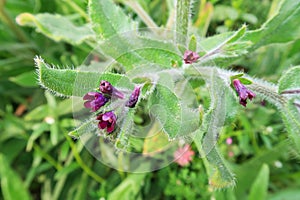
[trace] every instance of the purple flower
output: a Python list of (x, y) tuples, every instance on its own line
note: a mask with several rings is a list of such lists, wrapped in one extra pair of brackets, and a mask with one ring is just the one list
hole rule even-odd
[(135, 107), (136, 104), (138, 100), (140, 93), (140, 87), (136, 86), (133, 91), (128, 101), (127, 101), (125, 106), (132, 108)]
[(102, 93), (105, 94), (111, 95), (115, 97), (117, 97), (121, 99), (125, 98), (124, 97), (124, 94), (116, 89), (116, 88), (111, 85), (112, 84), (107, 81), (103, 80), (100, 83), (100, 84), (99, 88)]
[(190, 50), (186, 50), (184, 54), (184, 58), (183, 59), (186, 65), (187, 64), (191, 64), (197, 61), (200, 57), (197, 53)]
[(83, 98), (83, 100), (87, 100), (84, 104), (84, 105), (86, 108), (90, 108), (92, 112), (98, 111), (97, 110), (101, 107), (106, 104), (106, 102), (109, 100), (100, 93), (96, 92), (88, 92)]
[(107, 112), (103, 114), (98, 115), (96, 119), (99, 120), (100, 120), (98, 124), (98, 128), (100, 129), (104, 129), (106, 128), (108, 133), (110, 133), (115, 130), (116, 118), (117, 120), (116, 116), (113, 111), (108, 111), (110, 112)]
[(240, 102), (240, 104), (246, 107), (247, 102), (247, 98), (249, 98), (251, 100), (256, 96), (253, 92), (249, 90), (241, 83), (239, 79), (234, 79), (233, 82), (233, 84), (239, 96)]

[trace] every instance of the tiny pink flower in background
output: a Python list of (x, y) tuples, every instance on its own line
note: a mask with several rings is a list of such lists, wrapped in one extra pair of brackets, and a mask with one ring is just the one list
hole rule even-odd
[(229, 157), (233, 157), (234, 156), (234, 152), (233, 151), (229, 151), (228, 154)]
[(107, 81), (103, 80), (100, 83), (99, 90), (104, 94), (110, 95), (118, 98), (122, 99), (124, 98), (124, 94), (111, 85), (111, 83)]
[(189, 164), (192, 160), (192, 156), (196, 153), (191, 149), (191, 146), (187, 144), (183, 147), (181, 147), (177, 149), (174, 153), (175, 162), (179, 165), (181, 166), (185, 166)]
[(197, 61), (200, 57), (197, 53), (190, 50), (186, 50), (184, 54), (184, 58), (183, 59), (186, 65), (187, 64), (191, 64)]
[(253, 92), (249, 90), (241, 83), (239, 79), (234, 79), (232, 82), (239, 96), (240, 102), (240, 104), (244, 106), (245, 108), (246, 106), (248, 97), (251, 101), (256, 95)]
[(230, 137), (226, 139), (226, 144), (231, 145), (233, 141), (231, 137)]

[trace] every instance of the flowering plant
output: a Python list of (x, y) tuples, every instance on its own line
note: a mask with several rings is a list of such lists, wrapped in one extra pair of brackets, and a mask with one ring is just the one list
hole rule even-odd
[[(176, 7), (176, 22), (172, 32), (152, 25), (148, 18), (143, 19), (150, 29), (142, 30), (137, 28), (137, 22), (130, 18), (117, 6), (110, 0), (90, 0), (88, 5), (90, 23), (78, 28), (65, 17), (46, 14), (32, 15), (27, 13), (21, 14), (17, 19), (18, 23), (24, 25), (33, 25), (40, 31), (57, 41), (63, 40), (73, 44), (85, 43), (95, 49), (92, 54), (92, 61), (75, 69), (58, 69), (50, 66), (40, 57), (35, 58), (39, 81), (41, 86), (59, 96), (74, 98), (74, 116), (79, 123), (77, 128), (68, 135), (85, 140), (86, 134), (92, 132), (97, 135), (110, 136), (116, 149), (129, 150), (138, 143), (135, 135), (144, 133), (147, 122), (153, 120), (152, 127), (160, 126), (159, 132), (165, 134), (170, 142), (177, 139), (188, 138), (195, 143), (202, 157), (207, 160), (207, 168), (211, 185), (218, 188), (226, 187), (234, 185), (234, 175), (224, 161), (218, 150), (217, 142), (221, 129), (225, 122), (234, 116), (237, 109), (245, 109), (248, 100), (266, 100), (278, 108), (295, 149), (300, 153), (300, 123), (299, 104), (300, 84), (299, 80), (300, 72), (300, 66), (292, 67), (285, 72), (276, 84), (255, 78), (241, 72), (224, 69), (231, 61), (260, 47), (278, 42), (287, 42), (297, 38), (292, 34), (284, 40), (276, 30), (288, 29), (293, 18), (289, 16), (297, 8), (297, 1), (284, 0), (278, 13), (265, 23), (262, 28), (255, 30), (248, 30), (245, 25), (235, 32), (229, 32), (207, 38), (202, 38), (189, 27), (190, 6), (191, 0), (178, 0)], [(204, 81), (208, 89), (210, 98), (209, 106), (203, 107), (202, 103), (198, 101), (196, 91)], [(51, 27), (50, 21), (54, 24), (68, 24), (57, 31)], [(191, 152), (186, 160), (191, 160)], [(103, 62), (96, 61), (104, 57)], [(153, 129), (145, 132), (150, 133)], [(141, 140), (146, 143), (150, 141)], [(137, 121), (142, 118), (141, 122)]]

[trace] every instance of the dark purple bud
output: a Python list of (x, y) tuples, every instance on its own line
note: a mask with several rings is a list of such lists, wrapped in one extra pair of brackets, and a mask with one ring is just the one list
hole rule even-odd
[(98, 115), (96, 119), (99, 120), (98, 127), (100, 129), (105, 129), (105, 127), (108, 133), (109, 133), (113, 132), (115, 128), (116, 120), (117, 119), (116, 116), (113, 111), (108, 111), (110, 112), (107, 112), (103, 114)]
[(107, 94), (118, 98), (122, 99), (124, 98), (124, 94), (116, 89), (116, 88), (111, 85), (112, 84), (107, 81), (103, 80), (100, 83), (99, 90), (100, 88), (100, 90), (103, 94)]
[(127, 101), (125, 106), (132, 108), (135, 107), (136, 104), (138, 100), (140, 93), (140, 87), (136, 86), (133, 91), (128, 101)]
[(233, 84), (239, 96), (240, 102), (240, 104), (246, 107), (247, 102), (247, 98), (249, 98), (251, 100), (256, 96), (253, 92), (249, 90), (241, 83), (239, 79), (234, 79), (233, 82)]
[(84, 103), (84, 107), (86, 108), (90, 108), (92, 112), (94, 112), (101, 108), (101, 107), (105, 105), (108, 100), (108, 99), (101, 94), (102, 93), (94, 92), (88, 92), (83, 98), (83, 100), (88, 100)]
[(197, 61), (200, 57), (197, 53), (190, 50), (186, 50), (184, 54), (184, 59), (183, 59), (186, 65), (187, 64), (191, 64)]

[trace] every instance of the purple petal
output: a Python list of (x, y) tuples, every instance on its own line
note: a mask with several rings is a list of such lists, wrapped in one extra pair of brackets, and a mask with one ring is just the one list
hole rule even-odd
[(108, 125), (107, 122), (101, 121), (98, 123), (98, 127), (101, 129), (105, 129), (107, 126)]
[(108, 112), (106, 113), (102, 116), (102, 120), (105, 121), (109, 121), (109, 118), (110, 120), (112, 116), (112, 112)]
[(85, 103), (84, 101), (84, 107), (87, 108), (91, 108), (91, 102), (90, 101), (86, 101)]
[(107, 126), (107, 132), (110, 133), (114, 130), (114, 125), (109, 125), (111, 126)]
[(136, 86), (129, 99), (126, 103), (125, 106), (132, 108), (135, 106), (138, 100), (140, 93), (140, 87)]

